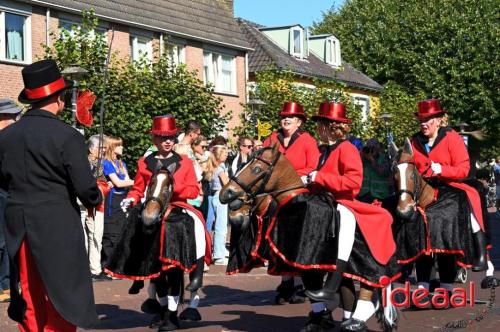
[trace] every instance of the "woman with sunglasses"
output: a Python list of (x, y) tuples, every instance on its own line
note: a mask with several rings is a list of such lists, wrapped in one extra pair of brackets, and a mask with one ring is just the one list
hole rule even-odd
[[(279, 115), (281, 119), (280, 122), (280, 129), (272, 133), (263, 143), (264, 148), (269, 146), (274, 143), (279, 144), (279, 151), (286, 156), (304, 183), (307, 183), (307, 175), (315, 169), (318, 163), (320, 153), (318, 149), (316, 140), (308, 133), (301, 130), (301, 126), (307, 119), (302, 105), (296, 102), (285, 102)], [(278, 294), (275, 299), (276, 303), (282, 303), (286, 302), (295, 303), (301, 303), (305, 300), (303, 296), (297, 296), (294, 284), (294, 278), (287, 276), (282, 276), (282, 283), (277, 287)]]
[[(177, 313), (183, 276), (181, 271), (192, 269), (195, 263), (194, 275), (190, 275), (190, 284), (186, 287), (191, 293), (201, 287), (204, 262), (210, 263), (210, 242), (201, 213), (191, 205), (187, 203), (187, 199), (195, 199), (199, 193), (199, 185), (197, 180), (193, 163), (187, 156), (178, 154), (173, 150), (176, 140), (177, 129), (174, 117), (170, 115), (154, 117), (153, 122), (152, 135), (153, 142), (158, 151), (151, 154), (144, 158), (139, 159), (134, 185), (122, 203), (122, 208), (126, 209), (140, 203), (148, 187), (153, 174), (160, 162), (164, 168), (170, 169), (174, 180), (173, 194), (169, 204), (174, 207), (164, 223), (164, 233), (159, 236), (164, 239), (166, 244), (159, 258), (163, 265), (163, 271), (161, 275), (151, 280), (155, 286), (161, 308), (160, 313), (153, 318), (150, 327), (157, 328), (161, 331), (169, 331), (179, 328)], [(190, 219), (193, 223), (185, 223), (186, 219)], [(181, 225), (186, 230), (178, 230)], [(194, 233), (193, 237), (185, 236)], [(193, 261), (186, 261), (191, 257)]]

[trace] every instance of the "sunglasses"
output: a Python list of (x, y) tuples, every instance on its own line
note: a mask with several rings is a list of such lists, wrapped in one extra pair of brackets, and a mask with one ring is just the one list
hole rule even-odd
[(245, 147), (250, 149), (253, 148), (253, 145), (246, 145), (243, 144), (239, 146)]
[(154, 137), (163, 142), (170, 140), (170, 141), (174, 141), (176, 140), (176, 136), (163, 136), (155, 135)]

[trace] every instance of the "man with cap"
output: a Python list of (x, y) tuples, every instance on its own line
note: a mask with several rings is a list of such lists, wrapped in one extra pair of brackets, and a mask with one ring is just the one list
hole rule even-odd
[[(4, 214), (5, 210), (5, 206), (7, 199), (7, 194), (4, 190), (0, 189), (0, 302), (6, 302), (10, 301), (9, 271), (8, 257), (3, 229), (5, 222)], [(21, 111), (21, 109), (16, 106), (15, 102), (9, 99), (0, 99), (0, 131), (15, 122)]]
[(18, 98), (21, 103), (31, 104), (30, 108), (19, 121), (0, 131), (0, 187), (8, 193), (5, 217), (6, 218), (5, 237), (11, 265), (11, 301), (8, 311), (9, 317), (18, 322), (20, 331), (76, 331), (76, 326), (87, 328), (94, 326), (97, 320), (92, 286), (77, 198), (88, 208), (93, 208), (102, 200), (87, 159), (84, 138), (81, 134), (58, 118), (64, 107), (64, 91), (72, 87), (72, 83), (63, 79), (54, 60), (41, 60), (26, 67), (21, 71), (25, 87)]

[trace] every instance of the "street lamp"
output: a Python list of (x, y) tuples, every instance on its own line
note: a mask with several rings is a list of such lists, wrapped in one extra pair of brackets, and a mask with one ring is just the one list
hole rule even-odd
[(258, 137), (258, 113), (262, 105), (266, 105), (264, 104), (266, 103), (259, 99), (250, 99), (247, 103), (248, 106), (249, 104), (252, 110), (252, 120), (255, 132), (255, 137)]
[(78, 83), (88, 71), (81, 67), (77, 64), (71, 64), (64, 69), (61, 73), (68, 79), (73, 81), (72, 96), (72, 101), (71, 99), (72, 107), (72, 126), (76, 129), (76, 123), (77, 101)]
[(393, 141), (393, 135), (391, 129), (390, 123), (391, 121), (392, 115), (388, 113), (384, 113), (379, 116), (379, 118), (383, 120), (385, 129), (386, 130), (387, 148), (387, 152), (390, 160), (391, 158), (392, 160), (391, 151), (391, 144)]
[(460, 129), (460, 131), (459, 133), (462, 137), (467, 148), (468, 148), (468, 141), (469, 139), (468, 134), (469, 133), (465, 132), (465, 129), (470, 126), (466, 123), (465, 122), (457, 124), (457, 125)]

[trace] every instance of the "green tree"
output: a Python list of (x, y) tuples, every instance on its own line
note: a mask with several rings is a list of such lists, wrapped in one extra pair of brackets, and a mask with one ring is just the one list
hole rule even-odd
[(272, 130), (278, 129), (280, 120), (278, 115), (282, 108), (284, 103), (288, 101), (294, 101), (299, 103), (304, 106), (308, 119), (304, 125), (304, 129), (314, 135), (316, 135), (316, 126), (315, 122), (310, 120), (312, 116), (316, 114), (321, 102), (333, 100), (346, 103), (349, 117), (354, 120), (352, 127), (352, 134), (361, 137), (367, 137), (367, 126), (363, 126), (360, 121), (361, 115), (361, 111), (360, 107), (351, 103), (349, 97), (342, 92), (344, 86), (333, 81), (317, 80), (313, 81), (314, 88), (296, 82), (298, 78), (292, 71), (284, 70), (279, 70), (272, 68), (257, 73), (255, 87), (250, 93), (250, 98), (256, 98), (266, 103), (260, 107), (257, 114), (254, 114), (254, 110), (249, 106), (245, 108), (244, 112), (240, 115), (243, 125), (235, 130), (236, 135), (243, 135), (254, 137), (256, 132), (255, 125), (256, 118), (262, 122), (270, 123)]
[[(176, 66), (165, 56), (152, 63), (143, 58), (137, 62), (132, 63), (127, 59), (120, 59), (115, 53), (108, 69), (108, 81), (105, 87), (103, 80), (104, 66), (108, 48), (105, 36), (94, 32), (98, 22), (92, 12), (84, 12), (81, 27), (70, 32), (63, 30), (51, 49), (46, 46), (46, 57), (55, 59), (62, 68), (72, 63), (77, 63), (90, 72), (80, 82), (82, 89), (90, 89), (98, 98), (93, 107), (94, 117), (98, 117), (102, 95), (106, 93), (104, 120), (104, 134), (122, 137), (124, 141), (125, 151), (124, 159), (133, 171), (137, 160), (151, 144), (150, 131), (152, 117), (172, 113), (176, 118), (177, 126), (181, 128), (190, 120), (198, 121), (202, 127), (202, 132), (209, 137), (224, 129), (230, 113), (222, 117), (223, 106), (221, 98), (213, 97), (213, 86), (207, 86), (197, 78), (196, 72), (191, 72), (183, 65)], [(100, 129), (95, 125), (90, 129), (85, 128), (86, 135), (96, 134)], [(63, 118), (68, 122), (72, 114), (66, 112)]]
[(314, 24), (314, 33), (332, 33), (341, 40), (343, 58), (382, 84), (393, 82), (410, 95), (425, 98), (435, 97), (441, 99), (444, 106), (449, 112), (452, 123), (468, 122), (473, 129), (484, 129), (491, 139), (496, 140), (500, 134), (499, 93), (499, 60), (500, 37), (498, 21), (498, 0), (430, 0), (423, 2), (419, 0), (346, 0), (342, 7), (325, 13), (322, 20)]

